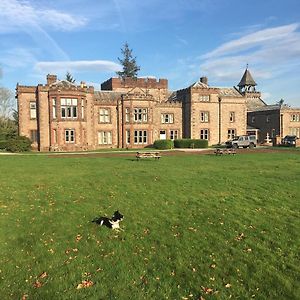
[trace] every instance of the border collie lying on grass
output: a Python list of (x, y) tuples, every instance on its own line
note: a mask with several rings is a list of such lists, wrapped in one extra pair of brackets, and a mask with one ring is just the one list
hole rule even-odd
[(107, 217), (98, 217), (94, 218), (92, 222), (94, 222), (99, 225), (102, 226), (102, 225), (107, 227), (111, 229), (120, 229), (120, 227), (119, 222), (122, 221), (124, 216), (118, 211), (115, 211), (111, 219)]

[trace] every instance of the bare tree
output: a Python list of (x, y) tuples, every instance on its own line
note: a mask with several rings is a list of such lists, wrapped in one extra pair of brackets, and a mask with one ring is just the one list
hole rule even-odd
[(3, 131), (11, 130), (15, 126), (15, 122), (12, 121), (13, 113), (15, 104), (15, 100), (13, 96), (13, 94), (9, 89), (2, 87), (0, 87), (0, 130)]

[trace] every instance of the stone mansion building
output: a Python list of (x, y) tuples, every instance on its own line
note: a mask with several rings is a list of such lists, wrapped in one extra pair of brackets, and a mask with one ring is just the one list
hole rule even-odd
[(182, 138), (207, 139), (210, 145), (222, 143), (235, 136), (254, 131), (256, 134), (260, 132), (252, 118), (247, 128), (247, 111), (258, 111), (267, 107), (261, 98), (261, 94), (255, 88), (256, 84), (247, 68), (237, 88), (209, 87), (207, 77), (201, 77), (199, 81), (183, 89), (175, 91), (168, 91), (168, 83), (167, 79), (139, 78), (112, 78), (102, 83), (100, 91), (95, 91), (93, 86), (87, 86), (83, 81), (79, 85), (63, 80), (57, 80), (57, 75), (47, 75), (47, 83), (34, 86), (23, 86), (18, 84), (16, 88), (16, 96), (18, 104), (19, 122), (19, 134), (29, 137), (32, 141), (33, 148), (39, 151), (65, 151), (92, 150), (104, 148), (143, 148), (153, 144), (155, 140), (164, 139), (177, 139)]

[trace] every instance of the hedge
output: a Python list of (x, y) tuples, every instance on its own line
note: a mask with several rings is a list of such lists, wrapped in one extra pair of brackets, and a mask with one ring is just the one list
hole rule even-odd
[(172, 140), (167, 140), (168, 139), (164, 140), (156, 140), (153, 145), (154, 147), (154, 148), (162, 150), (166, 149), (170, 149), (174, 148), (174, 144)]
[(24, 136), (18, 136), (16, 137), (5, 141), (1, 141), (0, 144), (0, 149), (5, 149), (10, 152), (21, 152), (30, 151), (31, 149), (31, 143), (30, 139)]
[(207, 140), (195, 139), (179, 139), (174, 141), (174, 147), (177, 148), (207, 148), (208, 146), (208, 142)]

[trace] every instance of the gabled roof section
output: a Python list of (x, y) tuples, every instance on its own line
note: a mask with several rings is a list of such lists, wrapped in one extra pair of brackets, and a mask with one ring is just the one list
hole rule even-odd
[(220, 89), (219, 87), (219, 95), (225, 97), (237, 97), (241, 98), (243, 96), (234, 88), (228, 88), (224, 87), (226, 88), (221, 87)]
[(194, 83), (190, 86), (189, 86), (190, 88), (195, 87), (200, 88), (204, 88), (208, 89), (209, 87), (210, 86), (204, 83), (199, 80), (200, 81), (198, 81)]
[(112, 102), (116, 101), (116, 100), (121, 98), (122, 93), (113, 91), (95, 91), (94, 96), (96, 101), (103, 102)]
[(129, 95), (145, 95), (147, 94), (145, 90), (139, 87), (135, 87), (133, 88), (125, 94)]
[(66, 80), (59, 80), (55, 82), (50, 85), (50, 86), (54, 87), (55, 86), (70, 87), (77, 87), (77, 85)]
[(238, 83), (238, 87), (251, 86), (255, 86), (257, 85), (252, 76), (249, 70), (248, 69), (247, 67), (246, 69), (239, 84)]

